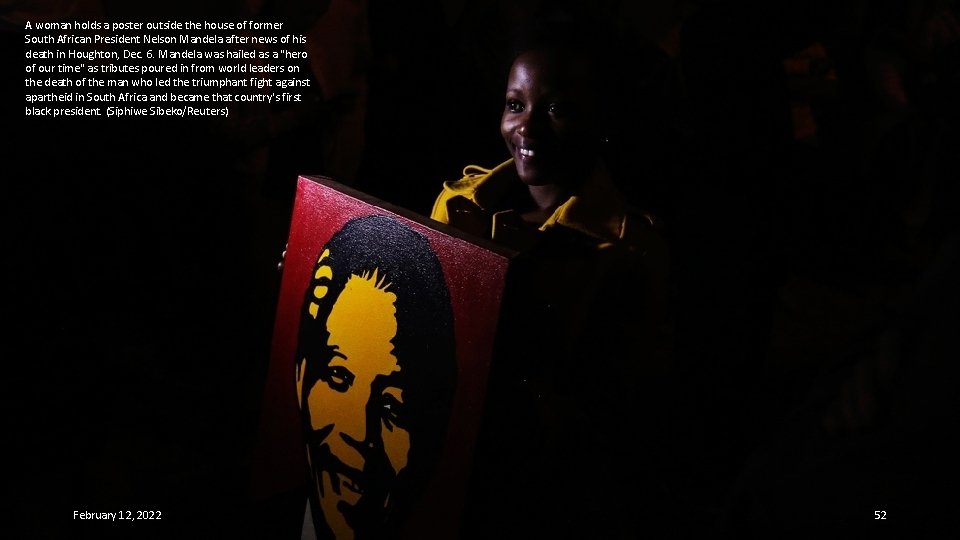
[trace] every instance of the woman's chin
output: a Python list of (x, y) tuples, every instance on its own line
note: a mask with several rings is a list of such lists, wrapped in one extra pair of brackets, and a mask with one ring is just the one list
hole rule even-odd
[(557, 164), (535, 163), (524, 163), (515, 161), (517, 175), (522, 183), (530, 187), (553, 185), (568, 186), (575, 185), (589, 174), (590, 168), (587, 164), (578, 162)]
[(516, 171), (517, 171), (517, 175), (522, 183), (528, 186), (538, 186), (547, 185), (551, 183), (549, 180), (550, 175), (546, 174), (541, 170), (537, 168), (528, 166), (518, 165)]

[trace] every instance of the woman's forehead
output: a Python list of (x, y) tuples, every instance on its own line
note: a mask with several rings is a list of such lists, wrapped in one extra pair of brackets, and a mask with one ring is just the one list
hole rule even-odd
[(587, 54), (573, 50), (537, 49), (524, 52), (517, 56), (511, 67), (508, 83), (508, 88), (513, 87), (519, 88), (523, 86), (532, 84), (553, 86), (563, 88), (573, 85), (578, 85), (590, 82), (590, 60)]

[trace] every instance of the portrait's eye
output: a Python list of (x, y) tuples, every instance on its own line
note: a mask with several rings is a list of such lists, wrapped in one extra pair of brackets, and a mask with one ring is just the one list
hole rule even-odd
[(403, 428), (405, 424), (404, 417), (404, 408), (403, 403), (398, 400), (393, 394), (387, 392), (382, 395), (381, 409), (381, 413), (384, 423), (388, 429), (392, 431), (394, 425)]
[(343, 366), (328, 366), (321, 377), (322, 380), (328, 384), (330, 388), (340, 392), (345, 392), (351, 386), (354, 379), (353, 373)]
[(524, 107), (522, 103), (518, 100), (512, 99), (508, 99), (506, 102), (506, 108), (509, 112), (514, 113), (518, 113), (523, 111)]

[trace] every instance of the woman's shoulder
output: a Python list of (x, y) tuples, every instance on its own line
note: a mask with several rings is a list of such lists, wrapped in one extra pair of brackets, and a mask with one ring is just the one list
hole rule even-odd
[(498, 190), (497, 185), (504, 183), (500, 180), (506, 178), (504, 171), (511, 168), (514, 160), (510, 159), (491, 168), (487, 168), (477, 165), (467, 165), (462, 172), (462, 177), (457, 180), (443, 182), (441, 190), (434, 203), (430, 218), (445, 223), (449, 223), (449, 214), (447, 206), (451, 200), (460, 197), (464, 198), (474, 204), (482, 207), (489, 192)]
[(666, 234), (666, 224), (659, 216), (650, 211), (631, 206), (627, 209), (622, 230), (621, 238), (624, 243), (638, 250), (646, 257), (666, 260), (668, 256), (668, 244)]
[(452, 181), (447, 181), (443, 183), (443, 190), (452, 192), (461, 195), (468, 195), (484, 189), (484, 186), (491, 182), (499, 181), (497, 179), (507, 176), (504, 172), (510, 170), (513, 164), (512, 158), (490, 168), (472, 164), (465, 166), (460, 179)]
[(627, 205), (624, 212), (623, 224), (621, 228), (621, 240), (629, 244), (640, 244), (650, 241), (654, 241), (665, 242), (666, 225), (662, 219), (652, 212), (632, 205)]

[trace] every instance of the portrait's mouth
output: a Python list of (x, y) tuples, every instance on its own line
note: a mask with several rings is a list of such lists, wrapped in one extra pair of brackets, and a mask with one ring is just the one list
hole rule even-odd
[(326, 463), (327, 467), (325, 473), (329, 479), (331, 491), (338, 497), (351, 506), (357, 504), (366, 491), (367, 482), (365, 481), (363, 472), (349, 467), (333, 456), (329, 456), (332, 458)]
[(313, 458), (313, 466), (318, 479), (322, 476), (325, 479), (319, 496), (324, 497), (324, 491), (328, 490), (337, 497), (352, 505), (356, 503), (364, 493), (366, 484), (363, 472), (349, 466), (332, 454), (328, 445), (324, 444), (309, 444), (309, 450)]

